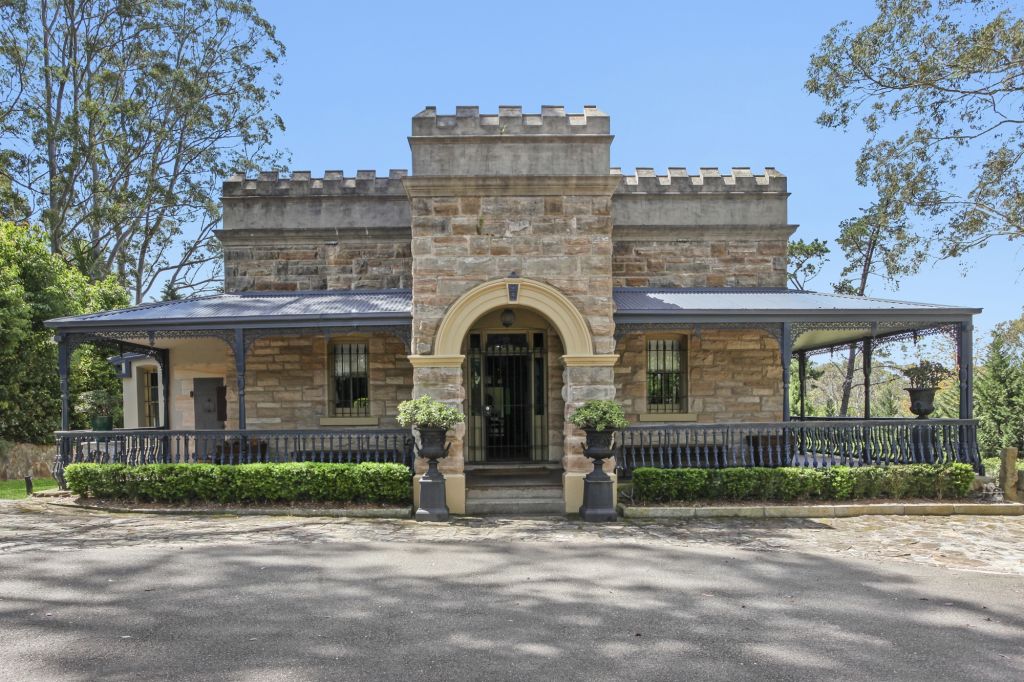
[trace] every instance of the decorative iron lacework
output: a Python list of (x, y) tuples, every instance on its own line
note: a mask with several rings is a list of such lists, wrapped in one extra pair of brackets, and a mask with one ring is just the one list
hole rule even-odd
[[(947, 336), (955, 343), (959, 342), (960, 322), (940, 323), (922, 329), (885, 332), (884, 328), (903, 327), (907, 322), (890, 322), (871, 325), (873, 333), (861, 338), (824, 347), (804, 351), (808, 357), (827, 353), (832, 354), (843, 351), (852, 344), (860, 343), (866, 339), (870, 338), (875, 348), (903, 341), (912, 340), (916, 343), (918, 339), (930, 336), (942, 334)], [(822, 328), (835, 329), (865, 329), (866, 325), (853, 323), (828, 323), (842, 326), (823, 327), (812, 324), (800, 323), (800, 329), (790, 330), (793, 340), (800, 334)]]
[[(209, 329), (205, 328), (172, 330), (165, 329), (145, 330), (126, 328), (111, 328), (97, 331), (83, 332), (74, 331), (58, 334), (58, 339), (69, 345), (69, 352), (84, 343), (109, 342), (118, 342), (140, 353), (157, 350), (132, 340), (144, 338), (154, 345), (157, 339), (180, 338), (217, 338), (227, 344), (233, 351), (236, 337), (234, 329)], [(388, 325), (370, 326), (365, 325), (341, 327), (303, 327), (242, 329), (246, 354), (257, 340), (266, 337), (304, 335), (310, 336), (350, 334), (354, 333), (369, 334), (376, 332), (389, 334), (401, 339), (408, 351), (411, 345), (411, 325)]]

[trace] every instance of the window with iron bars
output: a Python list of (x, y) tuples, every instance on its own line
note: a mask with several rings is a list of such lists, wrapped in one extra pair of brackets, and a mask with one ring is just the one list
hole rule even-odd
[(647, 413), (684, 413), (687, 409), (687, 337), (675, 338), (651, 338), (647, 340)]
[(339, 416), (369, 416), (368, 369), (368, 352), (366, 343), (338, 343), (333, 346), (334, 415)]

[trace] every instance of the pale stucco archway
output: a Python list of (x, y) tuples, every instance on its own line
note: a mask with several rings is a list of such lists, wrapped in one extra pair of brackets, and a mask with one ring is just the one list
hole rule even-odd
[[(462, 408), (466, 398), (463, 373), (463, 344), (471, 328), (483, 316), (496, 309), (523, 307), (538, 313), (550, 321), (561, 340), (565, 354), (561, 357), (563, 368), (564, 431), (562, 464), (566, 512), (576, 512), (582, 502), (583, 476), (593, 466), (582, 454), (582, 434), (568, 422), (568, 416), (587, 399), (614, 399), (614, 370), (617, 354), (595, 354), (592, 336), (585, 317), (567, 297), (552, 286), (531, 279), (505, 278), (480, 284), (464, 294), (449, 307), (434, 336), (432, 355), (409, 355), (414, 371), (413, 396), (427, 395)], [(448, 482), (447, 492), (449, 508), (455, 513), (465, 513), (465, 483), (463, 442), (466, 432), (465, 424), (459, 424), (452, 432), (449, 442), (449, 456), (440, 464)], [(607, 464), (610, 469), (614, 465), (610, 459)]]
[(545, 316), (556, 328), (561, 338), (567, 358), (593, 357), (593, 342), (585, 319), (574, 304), (563, 294), (549, 285), (529, 279), (505, 278), (484, 283), (463, 294), (448, 310), (437, 330), (433, 346), (435, 356), (456, 356), (460, 354), (463, 342), (467, 333), (476, 320), (485, 314), (499, 308), (527, 307)]

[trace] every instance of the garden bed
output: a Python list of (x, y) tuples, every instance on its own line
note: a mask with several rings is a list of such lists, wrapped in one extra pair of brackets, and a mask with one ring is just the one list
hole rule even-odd
[(109, 464), (71, 464), (66, 469), (67, 487), (84, 501), (93, 499), (135, 504), (153, 503), (176, 506), (197, 505), (325, 505), (334, 506), (371, 505), (410, 506), (412, 501), (412, 478), (410, 469), (402, 464), (383, 463), (337, 464), (323, 463), (277, 463), (271, 464), (216, 465), (208, 464), (159, 464), (136, 466)]
[(273, 504), (209, 503), (196, 503), (170, 504), (166, 503), (92, 499), (76, 497), (49, 499), (49, 504), (66, 507), (114, 512), (180, 515), (293, 516), (310, 516), (401, 519), (412, 518), (412, 505), (401, 505), (366, 503), (349, 503), (327, 504), (320, 502), (300, 502)]
[(728, 504), (750, 502), (762, 504), (796, 502), (811, 504), (882, 499), (889, 503), (917, 499), (930, 501), (963, 499), (970, 491), (975, 475), (971, 465), (960, 463), (944, 465), (902, 465), (851, 467), (839, 466), (819, 469), (798, 467), (697, 469), (685, 468), (665, 469), (645, 467), (634, 469), (631, 488), (633, 501), (638, 504), (682, 503), (688, 505), (699, 503)]

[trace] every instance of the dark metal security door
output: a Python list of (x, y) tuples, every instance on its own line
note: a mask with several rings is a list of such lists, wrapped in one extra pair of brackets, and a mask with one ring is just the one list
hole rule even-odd
[(470, 334), (469, 369), (471, 420), (469, 432), (469, 461), (493, 463), (525, 462), (544, 459), (546, 454), (544, 341), (542, 333), (510, 332)]

